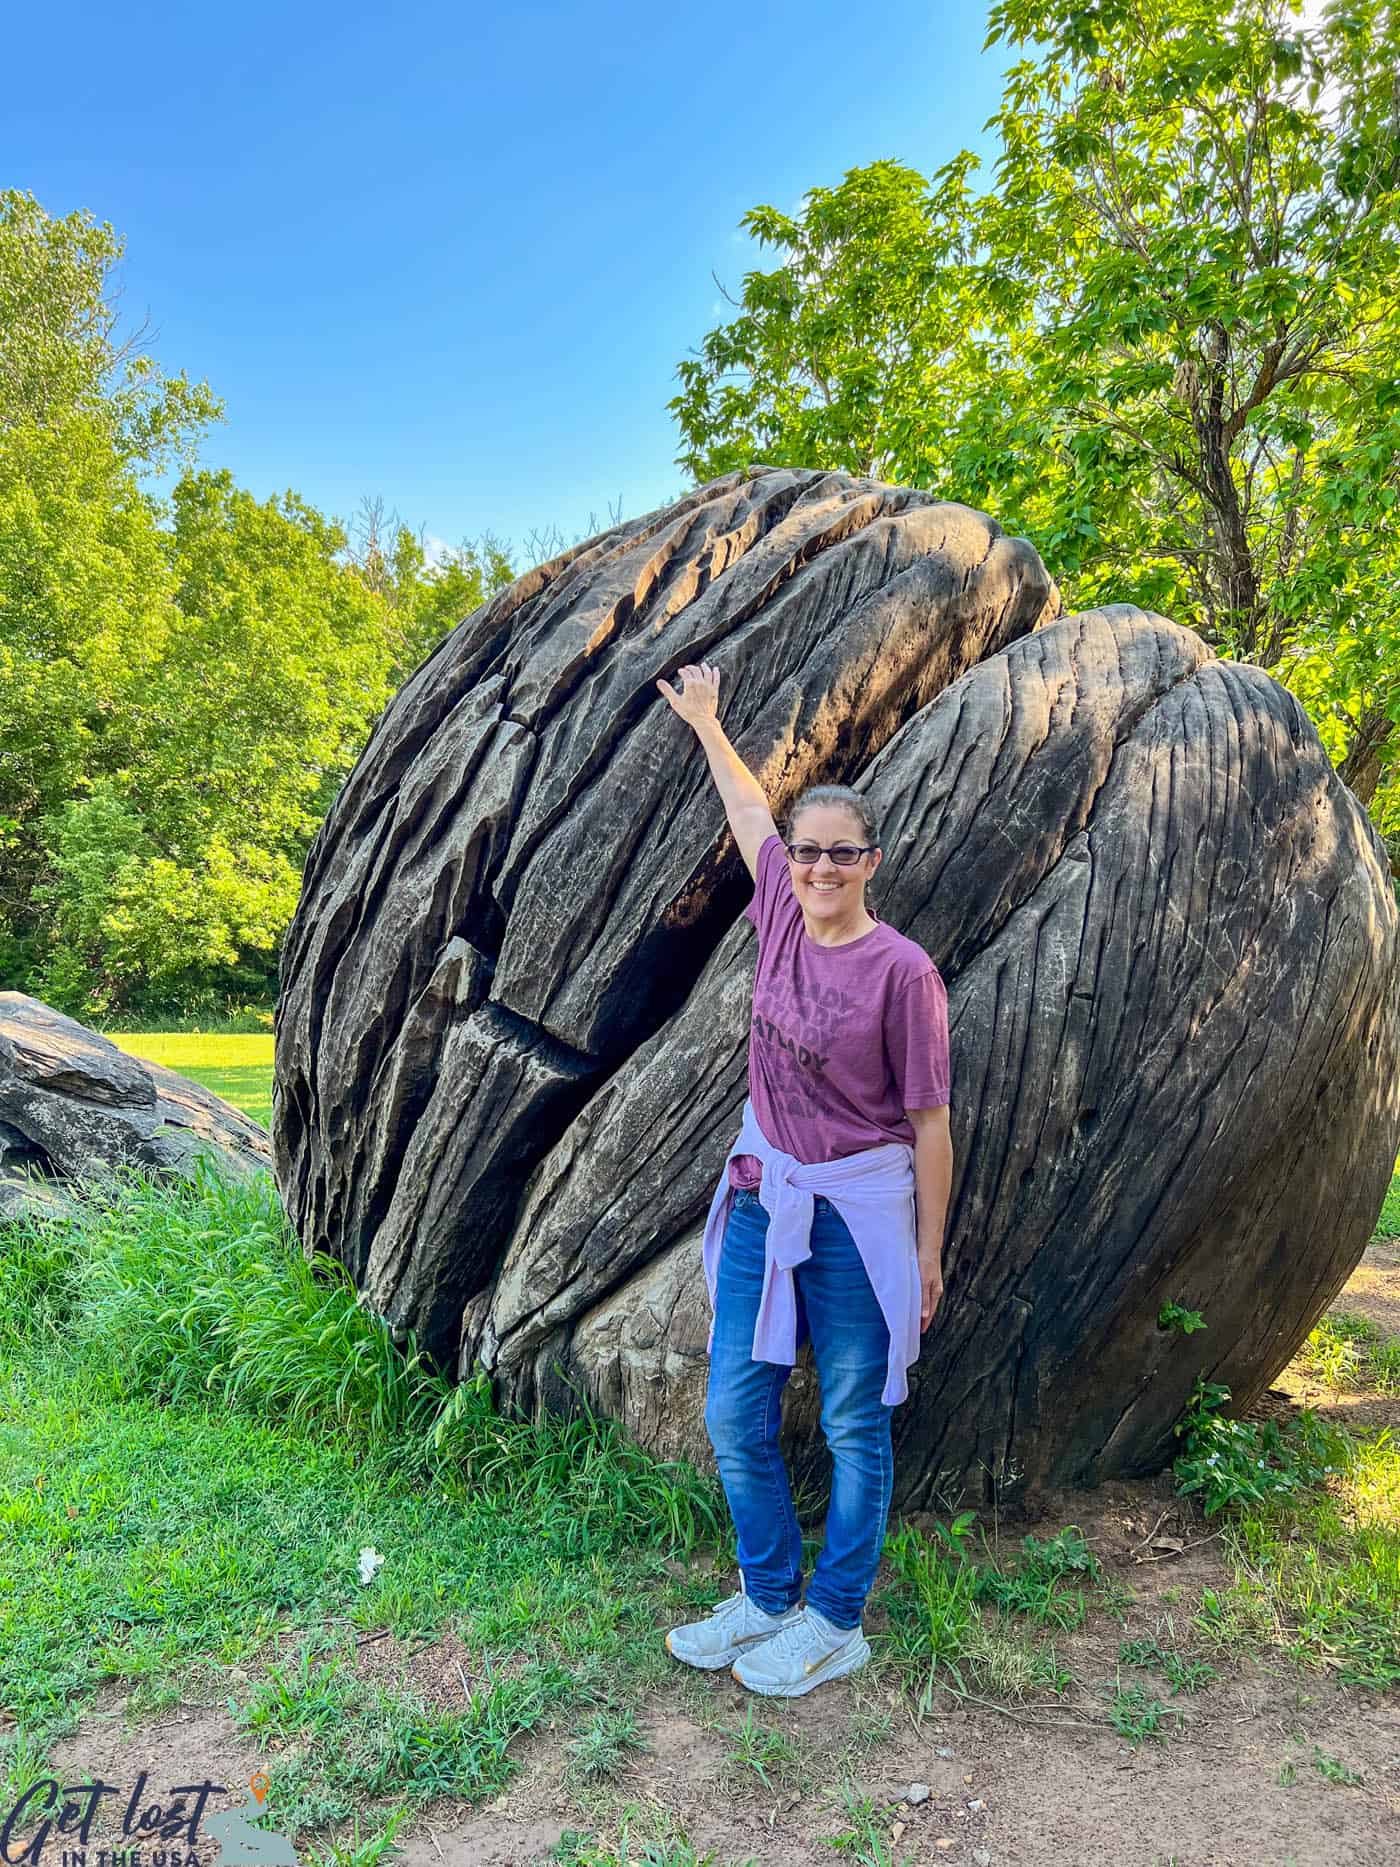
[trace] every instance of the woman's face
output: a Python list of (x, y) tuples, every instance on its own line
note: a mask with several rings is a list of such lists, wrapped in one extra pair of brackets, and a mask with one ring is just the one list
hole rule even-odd
[[(835, 924), (847, 920), (863, 903), (864, 882), (874, 873), (882, 857), (879, 851), (863, 855), (858, 863), (847, 867), (835, 864), (826, 852), (810, 865), (795, 864), (789, 856), (789, 870), (798, 904), (816, 921), (831, 919)], [(857, 819), (841, 805), (809, 805), (791, 822), (787, 841), (811, 840), (826, 851), (843, 842), (861, 846), (868, 841)]]

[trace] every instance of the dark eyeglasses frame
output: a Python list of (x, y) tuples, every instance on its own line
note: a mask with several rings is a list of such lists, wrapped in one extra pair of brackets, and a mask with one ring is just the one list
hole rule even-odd
[[(863, 854), (875, 852), (881, 846), (877, 845), (855, 846), (845, 842), (824, 848), (817, 845), (817, 854), (806, 860), (799, 859), (794, 852), (798, 847), (804, 846), (806, 839), (783, 844), (791, 860), (803, 866), (810, 866), (818, 860), (822, 854), (829, 854), (835, 866), (855, 866)], [(847, 863), (838, 862), (835, 853), (836, 848), (854, 848), (857, 853), (851, 862)]]

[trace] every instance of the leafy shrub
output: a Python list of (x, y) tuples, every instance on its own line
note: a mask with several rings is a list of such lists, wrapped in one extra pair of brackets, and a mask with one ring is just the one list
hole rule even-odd
[(1184, 1444), (1172, 1467), (1181, 1493), (1199, 1493), (1207, 1517), (1228, 1505), (1255, 1505), (1294, 1494), (1317, 1483), (1341, 1464), (1341, 1437), (1307, 1410), (1285, 1432), (1273, 1421), (1258, 1423), (1224, 1418), (1221, 1410), (1231, 1397), (1229, 1388), (1198, 1377), (1188, 1409), (1174, 1430)]

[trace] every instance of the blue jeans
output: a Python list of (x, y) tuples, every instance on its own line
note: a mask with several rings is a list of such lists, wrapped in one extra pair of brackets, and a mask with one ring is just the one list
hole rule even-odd
[[(857, 1626), (883, 1550), (893, 1479), (890, 1409), (880, 1399), (886, 1381), (889, 1332), (853, 1238), (834, 1206), (817, 1196), (811, 1235), (811, 1257), (794, 1269), (800, 1341), (810, 1332), (821, 1392), (821, 1426), (834, 1463), (824, 1541), (807, 1591), (806, 1602), (842, 1630)], [(752, 1359), (752, 1343), (763, 1279), (768, 1216), (753, 1189), (735, 1191), (721, 1246), (705, 1421), (737, 1532), (738, 1560), (747, 1591), (763, 1610), (777, 1615), (798, 1601), (802, 1588), (802, 1545), (787, 1470), (778, 1442), (781, 1398), (790, 1368)]]

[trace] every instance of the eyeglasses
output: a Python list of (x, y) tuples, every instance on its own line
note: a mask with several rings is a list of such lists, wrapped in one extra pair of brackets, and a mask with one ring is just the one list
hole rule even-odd
[(864, 854), (878, 849), (878, 845), (857, 846), (849, 843), (840, 843), (827, 849), (812, 842), (799, 841), (785, 844), (787, 852), (793, 861), (804, 866), (814, 864), (822, 854), (829, 854), (833, 862), (839, 866), (851, 866), (857, 863)]

